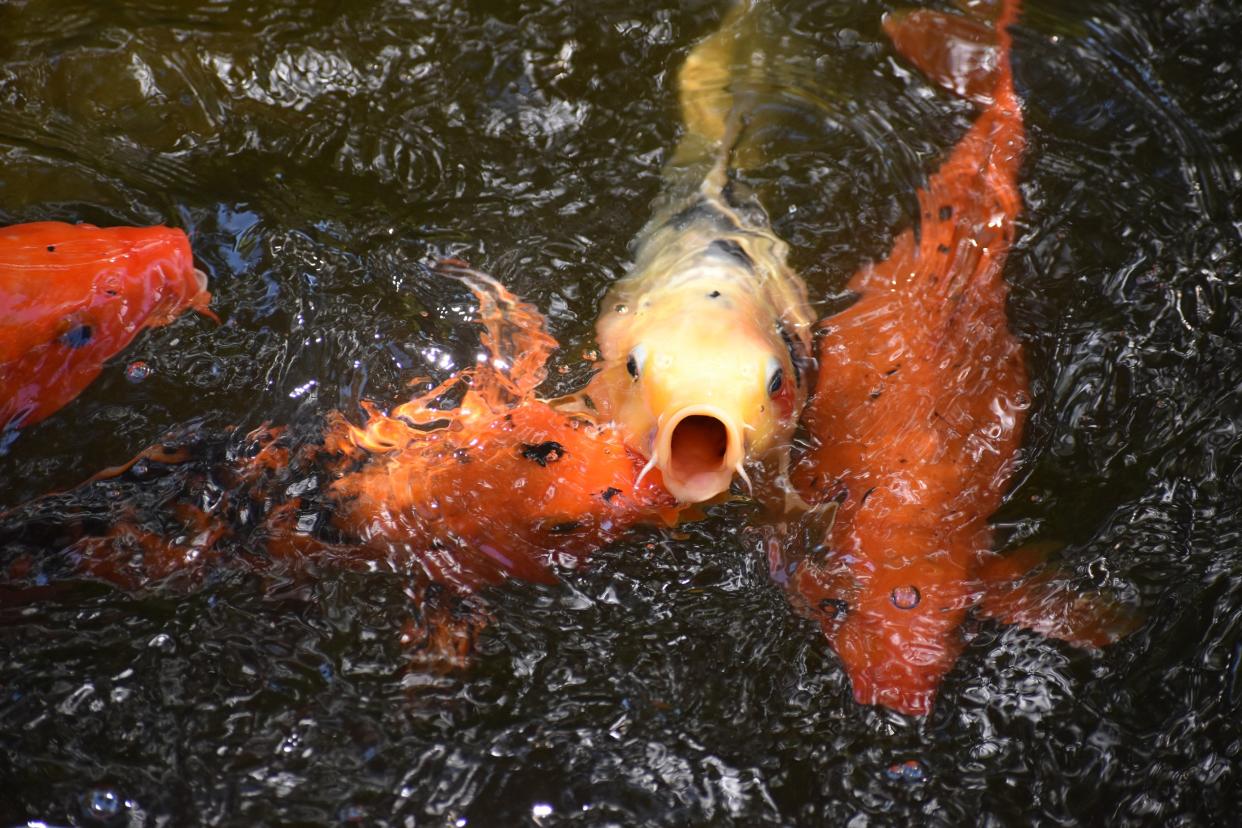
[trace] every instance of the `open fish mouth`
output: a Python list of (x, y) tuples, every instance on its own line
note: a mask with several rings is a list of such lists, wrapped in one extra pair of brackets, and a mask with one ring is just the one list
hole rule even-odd
[(701, 502), (727, 491), (744, 458), (744, 441), (740, 424), (724, 410), (713, 406), (693, 406), (679, 410), (658, 432), (653, 457), (661, 471), (665, 485), (669, 492), (683, 502)]

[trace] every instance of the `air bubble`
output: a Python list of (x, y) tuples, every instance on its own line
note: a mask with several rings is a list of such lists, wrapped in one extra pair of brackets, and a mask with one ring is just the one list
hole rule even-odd
[(131, 363), (126, 367), (125, 376), (128, 381), (136, 384), (141, 382), (150, 376), (152, 369), (148, 363), (142, 360), (138, 360)]
[(176, 645), (174, 639), (169, 635), (165, 633), (160, 633), (149, 640), (148, 646), (161, 652), (170, 654), (176, 651)]
[(914, 759), (909, 759), (903, 762), (898, 762), (889, 766), (885, 773), (890, 780), (898, 780), (911, 783), (920, 782), (925, 779), (925, 771), (922, 763)]
[(915, 608), (919, 603), (921, 599), (921, 595), (917, 587), (913, 586), (902, 586), (893, 589), (891, 595), (892, 604), (900, 609), (907, 610)]
[(90, 820), (105, 824), (111, 824), (126, 810), (126, 804), (115, 789), (105, 786), (99, 786), (87, 790), (80, 798), (83, 814)]

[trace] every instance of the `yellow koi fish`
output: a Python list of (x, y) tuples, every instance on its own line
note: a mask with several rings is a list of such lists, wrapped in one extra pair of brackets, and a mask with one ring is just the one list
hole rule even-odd
[(812, 318), (803, 281), (786, 263), (788, 246), (773, 233), (764, 209), (730, 182), (733, 154), (746, 120), (745, 99), (731, 91), (737, 68), (750, 58), (744, 46), (751, 8), (743, 2), (729, 14), (721, 28), (694, 47), (679, 75), (679, 94), (686, 130), (666, 172), (666, 186), (651, 218), (636, 239), (634, 266), (609, 292), (596, 327), (603, 367), (571, 405), (615, 423), (630, 449), (648, 459), (645, 471), (657, 467), (667, 490), (683, 503), (704, 502), (728, 490), (736, 473), (749, 483), (746, 465), (776, 457), (785, 471), (791, 435), (807, 395)]

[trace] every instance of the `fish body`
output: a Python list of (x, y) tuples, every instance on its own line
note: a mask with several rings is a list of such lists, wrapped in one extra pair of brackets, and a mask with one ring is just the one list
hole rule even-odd
[[(820, 559), (800, 561), (789, 582), (794, 598), (821, 626), (849, 674), (856, 700), (915, 714), (928, 713), (940, 682), (963, 648), (960, 627), (972, 607), (1041, 628), (1030, 615), (1037, 591), (1043, 614), (1061, 612), (1078, 597), (1040, 581), (1039, 590), (1003, 590), (1019, 576), (993, 553), (989, 517), (1001, 503), (1014, 470), (1031, 394), (1021, 344), (1008, 327), (1003, 269), (1021, 207), (1017, 178), (1026, 142), (1021, 107), (1012, 83), (1007, 26), (1016, 19), (1017, 2), (1006, 0), (994, 28), (966, 18), (924, 11), (886, 17), (885, 27), (899, 51), (927, 73), (986, 105), (972, 126), (919, 194), (919, 232), (903, 231), (886, 260), (863, 268), (850, 282), (857, 303), (822, 323), (819, 379), (805, 419), (816, 444), (795, 475), (814, 500), (839, 504)], [(1077, 644), (1101, 644), (1111, 639), (1100, 618), (1088, 613), (1074, 628), (1041, 627)]]
[[(0, 514), (0, 550), (9, 540), (47, 533), (57, 541), (78, 570), (132, 591), (173, 578), (180, 584), (199, 583), (208, 567), (222, 562), (299, 571), (309, 566), (370, 570), (386, 568), (409, 574), (420, 621), (408, 636), (415, 662), (438, 669), (462, 666), (487, 615), (478, 593), (512, 578), (545, 583), (643, 522), (672, 524), (684, 509), (662, 486), (658, 469), (643, 476), (645, 460), (628, 449), (616, 429), (558, 409), (535, 395), (556, 345), (537, 310), (485, 275), (452, 266), (444, 268), (469, 284), (479, 301), (484, 357), (422, 395), (385, 412), (367, 404), (367, 421), (355, 426), (339, 414), (330, 415), (322, 434), (299, 437), (291, 430), (264, 426), (223, 452), (198, 426), (174, 433), (125, 464), (95, 474), (81, 489), (126, 477), (135, 466), (165, 468), (185, 482), (179, 497), (139, 503), (104, 497), (113, 519), (104, 531), (63, 520), (60, 511), (35, 503)], [(0, 555), (0, 579), (37, 587), (40, 568), (23, 556), (8, 564)], [(52, 526), (42, 525), (47, 514), (57, 515)]]
[(128, 345), (142, 329), (168, 323), (189, 307), (209, 314), (205, 275), (194, 267), (189, 241), (183, 231), (164, 227), (124, 227), (100, 228), (85, 224), (39, 222), (0, 228), (0, 430), (6, 432), (44, 419), (76, 397), (99, 374), (105, 361)]
[(635, 241), (635, 263), (608, 293), (596, 328), (603, 366), (579, 400), (621, 430), (626, 444), (661, 471), (665, 487), (682, 502), (702, 502), (726, 491), (748, 462), (774, 455), (787, 456), (789, 440), (806, 398), (812, 317), (803, 280), (787, 265), (787, 245), (773, 233), (763, 208), (730, 181), (730, 160), (745, 121), (746, 103), (730, 94), (730, 86), (740, 35), (747, 22), (748, 6), (740, 3), (719, 30), (694, 47), (678, 78), (685, 133), (666, 171), (666, 185), (652, 216)]
[[(333, 525), (342, 533), (383, 556), (405, 549), (426, 579), (465, 595), (513, 577), (534, 581), (551, 581), (553, 565), (572, 565), (642, 521), (674, 521), (680, 509), (660, 484), (659, 472), (640, 479), (644, 461), (627, 449), (616, 428), (587, 421), (536, 398), (535, 390), (545, 376), (547, 358), (556, 346), (537, 311), (482, 274), (458, 271), (478, 296), (488, 359), (385, 415), (371, 406), (368, 422), (359, 428), (335, 419), (325, 441), (348, 458), (345, 471), (329, 487)], [(458, 405), (447, 410), (436, 403), (458, 386), (468, 388)]]

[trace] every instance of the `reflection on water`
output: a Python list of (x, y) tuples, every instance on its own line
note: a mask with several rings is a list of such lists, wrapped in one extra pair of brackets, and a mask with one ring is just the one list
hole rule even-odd
[[(1229, 823), (1239, 804), (1242, 751), (1242, 447), (1239, 443), (1242, 225), (1242, 61), (1232, 40), (1242, 14), (1226, 2), (1089, 3), (1030, 0), (1015, 59), (1033, 141), (1022, 184), (1028, 210), (1009, 267), (1012, 324), (1027, 344), (1035, 397), (1018, 484), (997, 519), (1008, 538), (1058, 541), (1083, 585), (1109, 586), (1142, 602), (1147, 625), (1104, 656), (1089, 656), (1021, 631), (981, 623), (925, 722), (854, 705), (841, 669), (814, 627), (793, 617), (746, 533), (746, 509), (729, 505), (676, 533), (645, 529), (554, 586), (510, 585), (491, 594), (497, 616), (472, 672), (444, 679), (407, 672), (398, 639), (413, 610), (400, 575), (322, 572), (314, 581), (265, 579), (224, 568), (196, 587), (130, 594), (72, 578), (0, 605), (0, 819), (109, 824), (643, 823), (1013, 822)], [(0, 464), (0, 504), (10, 506), (124, 460), (174, 426), (198, 420), (248, 431), (265, 420), (307, 425), (323, 412), (403, 399), (412, 376), (442, 377), (472, 359), (478, 343), (469, 295), (424, 268), (429, 257), (461, 255), (546, 311), (562, 347), (550, 394), (582, 384), (598, 297), (621, 271), (678, 131), (670, 79), (688, 45), (720, 17), (716, 4), (382, 3), (26, 2), (0, 6), (0, 221), (169, 222), (189, 229), (225, 321), (219, 328), (190, 318), (145, 334), (71, 407), (23, 434)], [(913, 211), (913, 190), (971, 117), (895, 61), (877, 26), (886, 3), (811, 3), (777, 11), (773, 37), (798, 60), (756, 138), (770, 163), (748, 170), (824, 315), (846, 303), (841, 286), (861, 260), (881, 256)], [(134, 494), (159, 503), (159, 479)]]

